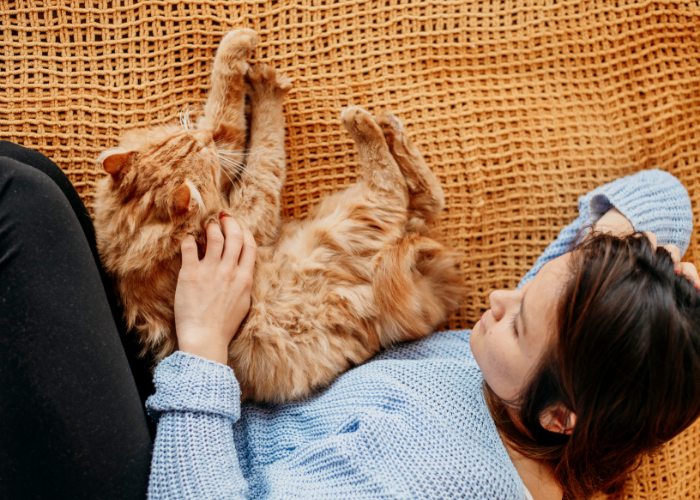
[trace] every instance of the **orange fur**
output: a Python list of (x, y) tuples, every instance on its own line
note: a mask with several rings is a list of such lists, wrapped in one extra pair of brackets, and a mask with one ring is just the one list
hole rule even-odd
[[(445, 205), (441, 187), (403, 131), (400, 122), (389, 113), (376, 119), (359, 107), (346, 108), (340, 118), (357, 145), (361, 173), (358, 183), (322, 201), (307, 219), (279, 225), (280, 193), (285, 176), (283, 99), (290, 82), (265, 65), (249, 67), (247, 60), (257, 40), (251, 30), (237, 30), (226, 35), (217, 52), (212, 73), (212, 90), (197, 128), (169, 126), (127, 134), (118, 148), (101, 154), (102, 166), (111, 174), (100, 182), (96, 196), (95, 223), (100, 253), (107, 270), (115, 276), (129, 327), (138, 330), (144, 349), (152, 351), (159, 360), (177, 348), (173, 319), (173, 298), (180, 264), (179, 245), (185, 234), (193, 232), (204, 249), (204, 226), (224, 209), (252, 230), (259, 245), (250, 313), (229, 347), (229, 362), (240, 383), (244, 398), (274, 402), (300, 398), (331, 382), (341, 372), (364, 361), (392, 343), (420, 338), (430, 333), (455, 307), (463, 289), (456, 256), (428, 235), (428, 227)], [(245, 123), (245, 95), (250, 97), (251, 124)], [(248, 153), (243, 155), (247, 127), (249, 131)]]

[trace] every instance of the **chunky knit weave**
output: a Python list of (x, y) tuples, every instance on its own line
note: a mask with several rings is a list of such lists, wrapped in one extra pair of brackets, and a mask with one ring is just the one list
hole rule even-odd
[[(526, 492), (500, 438), (484, 401), (482, 390), (483, 378), (469, 348), (470, 330), (437, 333), (421, 341), (400, 345), (347, 372), (327, 389), (303, 402), (275, 406), (239, 405), (239, 388), (232, 370), (226, 366), (178, 351), (160, 363), (155, 373), (156, 392), (147, 402), (148, 411), (159, 420), (148, 495), (152, 498), (330, 498), (478, 498), (501, 499), (523, 498)], [(579, 199), (580, 216), (561, 232), (520, 284), (531, 278), (544, 263), (568, 250), (579, 231), (613, 205), (626, 215), (636, 229), (656, 232), (660, 244), (673, 243), (686, 250), (692, 229), (692, 215), (687, 190), (671, 175), (654, 169), (612, 182)]]

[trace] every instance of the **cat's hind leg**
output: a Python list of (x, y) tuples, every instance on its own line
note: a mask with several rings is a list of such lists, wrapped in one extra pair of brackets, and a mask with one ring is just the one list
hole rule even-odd
[(393, 114), (385, 113), (376, 119), (383, 132), (392, 155), (405, 178), (409, 193), (407, 230), (405, 235), (393, 245), (385, 247), (377, 257), (373, 274), (373, 285), (381, 319), (381, 344), (387, 346), (399, 341), (414, 340), (424, 337), (445, 321), (456, 308), (464, 292), (463, 278), (459, 264), (460, 256), (429, 237), (426, 224), (436, 219), (439, 213), (444, 207), (444, 195), (438, 180), (427, 165), (422, 155), (405, 134), (402, 124)]
[(373, 287), (380, 314), (378, 316), (381, 325), (380, 342), (385, 347), (396, 342), (419, 339), (429, 334), (442, 324), (457, 307), (464, 294), (464, 286), (463, 277), (459, 267), (459, 255), (430, 238), (414, 232), (408, 233), (394, 244), (383, 248), (376, 258), (373, 273)]
[(429, 222), (434, 221), (445, 206), (444, 193), (438, 180), (428, 166), (420, 152), (405, 133), (403, 125), (397, 117), (390, 113), (384, 113), (376, 119), (383, 132), (390, 150), (405, 177), (409, 192), (409, 206), (410, 216), (419, 218)]
[(397, 207), (405, 211), (408, 205), (408, 193), (405, 179), (388, 146), (382, 130), (369, 112), (358, 106), (350, 106), (343, 109), (341, 119), (344, 125), (355, 141), (358, 153), (361, 179), (371, 191), (380, 196), (385, 206)]

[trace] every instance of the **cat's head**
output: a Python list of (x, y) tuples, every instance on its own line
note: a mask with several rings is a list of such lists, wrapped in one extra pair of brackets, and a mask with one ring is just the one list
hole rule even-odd
[(97, 160), (109, 175), (106, 181), (107, 194), (103, 192), (102, 196), (108, 195), (114, 204), (130, 209), (134, 218), (141, 224), (171, 223), (177, 226), (192, 225), (223, 208), (222, 189), (222, 175), (219, 154), (211, 132), (174, 126), (167, 126), (154, 129), (135, 130), (125, 134), (118, 147), (103, 152)]

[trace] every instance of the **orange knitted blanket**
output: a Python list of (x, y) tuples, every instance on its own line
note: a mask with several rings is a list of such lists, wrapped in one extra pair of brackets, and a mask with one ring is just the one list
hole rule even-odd
[[(575, 215), (577, 196), (610, 179), (654, 166), (672, 172), (688, 186), (698, 217), (700, 198), (700, 3), (671, 1), (481, 0), (353, 0), (340, 2), (253, 0), (86, 0), (63, 2), (56, 0), (4, 1), (0, 10), (3, 83), (0, 93), (0, 137), (34, 147), (56, 161), (66, 171), (89, 207), (96, 179), (103, 174), (94, 161), (100, 151), (113, 146), (124, 128), (175, 120), (180, 111), (201, 105), (206, 94), (211, 61), (222, 32), (244, 25), (258, 30), (261, 41), (256, 57), (284, 70), (296, 83), (287, 101), (289, 173), (282, 204), (286, 217), (302, 217), (318, 199), (351, 183), (355, 177), (355, 152), (338, 119), (340, 107), (354, 102), (371, 110), (390, 109), (401, 117), (445, 187), (448, 207), (440, 225), (444, 241), (462, 251), (469, 289), (463, 306), (450, 322), (451, 327), (470, 327), (486, 307), (490, 289), (514, 286), (544, 248)], [(700, 498), (700, 421), (645, 462), (629, 481), (621, 498)], [(694, 232), (688, 259), (699, 256), (700, 232)]]

